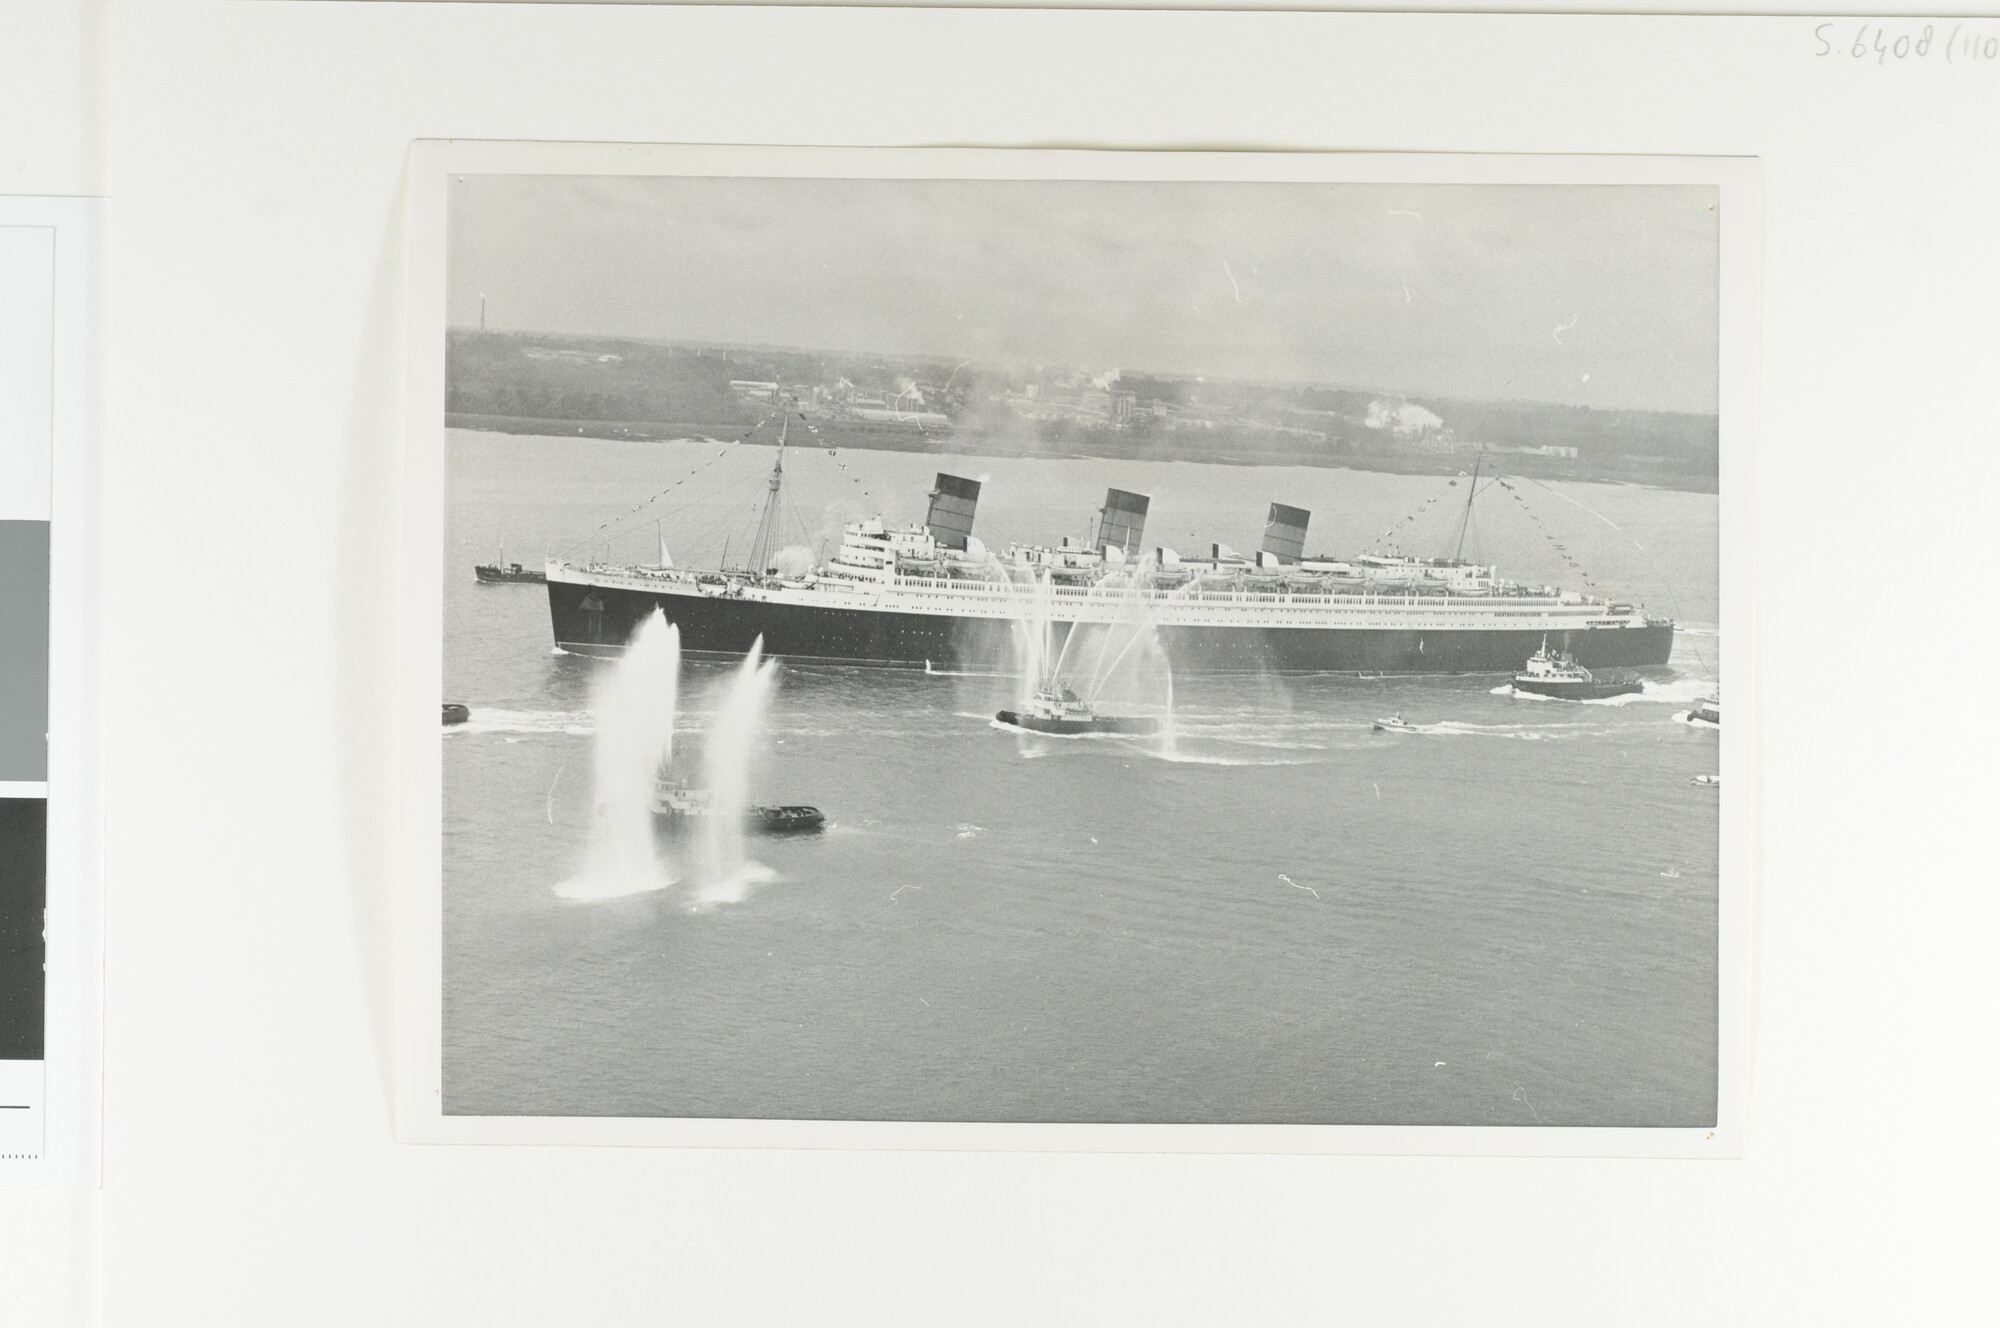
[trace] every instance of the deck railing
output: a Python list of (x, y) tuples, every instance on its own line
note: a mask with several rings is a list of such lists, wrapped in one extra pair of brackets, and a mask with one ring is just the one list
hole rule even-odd
[[(880, 580), (817, 578), (813, 590), (847, 597), (872, 596), (887, 589), (909, 596), (983, 599), (1030, 608), (1043, 593), (1061, 605), (1255, 605), (1320, 609), (1427, 608), (1482, 608), (1493, 616), (1545, 616), (1559, 610), (1564, 616), (1637, 618), (1637, 613), (1609, 614), (1606, 602), (1500, 592), (1475, 595), (1436, 593), (1371, 594), (1361, 591), (1320, 593), (1029, 585), (1018, 583), (898, 575)], [(665, 569), (622, 567), (593, 563), (576, 569), (595, 576), (619, 577), (640, 584), (665, 581), (691, 585), (721, 574), (676, 568)], [(729, 574), (732, 583), (741, 584), (741, 574)]]
[(981, 596), (1028, 603), (1044, 592), (1058, 602), (1098, 602), (1263, 604), (1320, 607), (1381, 605), (1478, 604), (1523, 609), (1556, 608), (1602, 612), (1603, 602), (1561, 600), (1553, 597), (1508, 594), (1456, 595), (1441, 592), (1428, 594), (1309, 593), (1293, 592), (1146, 590), (1123, 587), (1090, 587), (1056, 586), (1045, 588), (993, 582), (898, 576), (888, 584), (905, 593)]

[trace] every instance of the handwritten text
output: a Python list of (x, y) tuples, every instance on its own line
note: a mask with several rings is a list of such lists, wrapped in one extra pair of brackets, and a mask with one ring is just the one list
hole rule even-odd
[(1934, 23), (1900, 28), (1862, 22), (1850, 29), (1846, 24), (1829, 22), (1815, 26), (1816, 57), (1862, 61), (1880, 66), (1898, 62), (1925, 61), (1950, 64), (2000, 63), (2000, 30), (1963, 23), (1952, 24), (1948, 30)]

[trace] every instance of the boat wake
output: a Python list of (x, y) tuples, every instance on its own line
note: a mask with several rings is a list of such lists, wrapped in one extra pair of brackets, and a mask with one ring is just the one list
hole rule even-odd
[(1171, 750), (1147, 750), (1144, 755), (1166, 763), (1231, 767), (1286, 767), (1324, 764), (1333, 759), (1330, 755), (1286, 757), (1237, 756), (1190, 751), (1177, 747)]
[(1604, 734), (1607, 730), (1600, 725), (1588, 724), (1542, 725), (1486, 725), (1446, 720), (1434, 724), (1413, 726), (1416, 733), (1445, 736), (1484, 737), (1529, 741), (1562, 741)]
[[(1176, 721), (1176, 728), (1168, 733), (1133, 733), (1093, 732), (1069, 734), (1049, 733), (1004, 723), (996, 718), (987, 718), (988, 727), (1025, 738), (1064, 741), (1116, 742), (1117, 750), (1171, 764), (1252, 767), (1300, 766), (1322, 764), (1335, 758), (1328, 744), (1283, 740), (1262, 727), (1230, 725), (1228, 734), (1210, 731), (1191, 734)], [(1038, 759), (1052, 750), (1041, 742), (1022, 742), (1018, 754), (1024, 759)], [(1258, 754), (1219, 751), (1215, 748), (1247, 748)]]
[[(1360, 744), (1352, 740), (1353, 726), (1349, 724), (1337, 735), (1347, 741), (1303, 740), (1297, 737), (1280, 736), (1247, 726), (1179, 732), (1176, 736), (1176, 744), (1189, 743), (1200, 745), (1249, 748), (1263, 751), (1322, 754), (1357, 748)], [(1303, 756), (1289, 759), (1325, 759), (1317, 754), (1309, 758)]]
[[(1120, 739), (1129, 742), (1135, 740), (1157, 740), (1158, 733), (1140, 733), (1105, 731), (1070, 733), (1047, 732), (1007, 723), (996, 718), (988, 718), (987, 722), (991, 728), (1019, 735), (1066, 740)], [(982, 716), (967, 716), (971, 718), (986, 718)]]
[(924, 669), (925, 675), (935, 677), (970, 678), (1000, 678), (1013, 679), (1019, 675), (1011, 672), (987, 671), (952, 670), (936, 668), (927, 659)]
[(1511, 683), (1492, 688), (1489, 693), (1496, 696), (1510, 696), (1520, 700), (1562, 704), (1620, 708), (1626, 705), (1656, 703), (1684, 705), (1713, 696), (1717, 686), (1715, 681), (1683, 678), (1663, 683), (1645, 679), (1640, 692), (1601, 698), (1578, 700), (1517, 691)]
[(659, 873), (638, 872), (624, 873), (603, 870), (590, 871), (557, 884), (554, 892), (560, 898), (575, 902), (595, 902), (657, 892), (674, 884), (673, 879)]
[(588, 736), (595, 733), (595, 726), (587, 713), (574, 712), (491, 709), (475, 707), (465, 722), (447, 727), (446, 732), (504, 734)]
[[(874, 716), (855, 716), (852, 722), (836, 726), (814, 726), (801, 724), (771, 725), (766, 730), (779, 736), (774, 739), (774, 744), (781, 745), (788, 739), (837, 739), (850, 742), (860, 739), (881, 740), (927, 739), (935, 736), (934, 730), (891, 727), (884, 721), (877, 728)], [(700, 728), (691, 725), (685, 732), (696, 734), (705, 732)], [(979, 719), (988, 716), (967, 714), (962, 718)]]
[(780, 879), (774, 869), (753, 861), (744, 861), (730, 872), (703, 880), (681, 897), (682, 906), (690, 913), (700, 913), (720, 905), (743, 902), (756, 888)]

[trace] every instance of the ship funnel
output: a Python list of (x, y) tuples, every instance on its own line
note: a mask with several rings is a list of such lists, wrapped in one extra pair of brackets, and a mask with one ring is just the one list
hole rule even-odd
[(1309, 511), (1279, 503), (1271, 504), (1260, 552), (1271, 554), (1281, 563), (1296, 563), (1302, 559), (1305, 535), (1311, 515)]
[(930, 495), (930, 505), (926, 520), (926, 528), (940, 546), (960, 550), (967, 550), (981, 487), (980, 482), (938, 472), (935, 485)]
[(1145, 521), (1149, 506), (1149, 497), (1112, 488), (1108, 489), (1095, 544), (1100, 551), (1115, 547), (1125, 554), (1135, 553), (1142, 544)]

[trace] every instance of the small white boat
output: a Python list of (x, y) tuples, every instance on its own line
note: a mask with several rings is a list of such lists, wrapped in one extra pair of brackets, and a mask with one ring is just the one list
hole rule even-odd
[(1417, 726), (1405, 720), (1399, 712), (1393, 716), (1376, 719), (1373, 724), (1374, 731), (1391, 732), (1417, 732), (1421, 731)]
[(1715, 787), (1720, 785), (1720, 774), (1699, 775), (1692, 778), (1689, 782), (1696, 785)]

